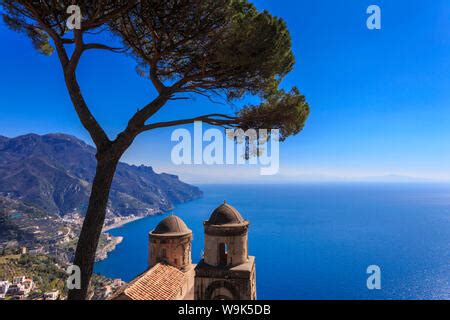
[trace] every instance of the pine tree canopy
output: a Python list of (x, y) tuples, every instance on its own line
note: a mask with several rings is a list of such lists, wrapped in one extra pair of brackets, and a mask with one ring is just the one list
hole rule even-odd
[[(260, 104), (244, 106), (234, 114), (226, 115), (203, 116), (197, 118), (212, 124), (227, 127), (280, 129), (282, 139), (301, 131), (309, 114), (309, 107), (304, 97), (296, 87), (288, 91), (280, 89), (281, 80), (293, 69), (295, 61), (291, 45), (291, 38), (285, 22), (280, 18), (272, 16), (268, 11), (258, 11), (255, 6), (246, 0), (156, 0), (122, 1), (103, 0), (89, 1), (54, 0), (24, 0), (20, 1), (4, 0), (2, 4), (4, 21), (11, 29), (26, 34), (40, 53), (51, 55), (56, 50), (60, 56), (67, 52), (64, 47), (81, 42), (82, 51), (96, 49), (128, 54), (136, 59), (139, 74), (149, 79), (160, 94), (165, 93), (175, 99), (188, 94), (197, 94), (213, 98), (222, 98), (229, 102), (251, 95), (260, 97)], [(70, 15), (66, 9), (73, 4), (78, 5), (82, 12), (81, 30), (70, 31), (65, 23)], [(105, 43), (84, 43), (83, 35), (89, 34), (89, 40), (97, 34), (107, 32), (113, 35), (115, 46)], [(143, 131), (162, 126), (145, 124), (149, 116), (139, 123), (138, 130)], [(68, 58), (62, 66), (69, 68), (72, 59)], [(169, 124), (186, 123), (174, 121)], [(123, 44), (118, 49), (117, 43)]]

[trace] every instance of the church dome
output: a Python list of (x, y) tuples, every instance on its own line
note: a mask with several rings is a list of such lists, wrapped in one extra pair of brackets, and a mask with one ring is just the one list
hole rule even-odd
[(170, 215), (161, 221), (151, 233), (153, 234), (160, 235), (182, 235), (187, 234), (192, 232), (187, 226), (184, 221), (180, 218), (174, 215)]
[(244, 224), (245, 222), (240, 213), (233, 207), (225, 202), (215, 209), (211, 215), (208, 221), (209, 225), (226, 225), (233, 224), (231, 225), (240, 224)]

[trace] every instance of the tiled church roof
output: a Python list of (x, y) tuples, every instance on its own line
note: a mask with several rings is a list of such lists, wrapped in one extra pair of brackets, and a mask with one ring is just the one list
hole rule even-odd
[(132, 300), (174, 300), (179, 294), (185, 280), (185, 274), (177, 268), (166, 264), (158, 263), (149, 270), (143, 273), (128, 284), (126, 285), (117, 292), (112, 299), (116, 299), (120, 296), (125, 295)]

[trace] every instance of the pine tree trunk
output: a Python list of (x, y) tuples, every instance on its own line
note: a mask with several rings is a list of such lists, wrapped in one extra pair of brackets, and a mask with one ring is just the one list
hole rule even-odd
[(81, 231), (79, 237), (73, 264), (80, 268), (81, 276), (81, 289), (73, 289), (69, 291), (68, 300), (84, 300), (87, 298), (90, 280), (93, 272), (93, 268), (95, 261), (96, 251), (99, 241), (105, 219), (108, 200), (113, 178), (119, 161), (120, 156), (108, 157), (97, 154), (97, 164), (96, 173), (94, 178), (88, 207)]

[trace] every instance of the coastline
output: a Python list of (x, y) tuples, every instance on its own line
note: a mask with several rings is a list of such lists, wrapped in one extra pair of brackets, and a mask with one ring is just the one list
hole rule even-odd
[(106, 233), (106, 232), (123, 226), (124, 225), (134, 221), (136, 221), (144, 218), (148, 216), (146, 215), (142, 216), (135, 216), (128, 218), (125, 217), (121, 220), (113, 223), (109, 225), (103, 227), (102, 232)]
[(102, 229), (102, 233), (108, 236), (110, 240), (108, 244), (104, 247), (99, 250), (96, 254), (96, 262), (98, 262), (107, 259), (109, 253), (115, 250), (117, 245), (123, 241), (123, 237), (119, 236), (113, 236), (107, 232), (111, 230), (122, 227), (126, 224), (142, 219), (149, 215), (143, 216), (124, 217), (119, 221), (117, 221), (111, 224), (106, 226)]
[(161, 210), (160, 212), (155, 212), (151, 214), (141, 216), (123, 217), (118, 221), (103, 227), (102, 233), (110, 237), (109, 243), (104, 247), (99, 250), (96, 255), (96, 262), (104, 260), (108, 258), (108, 253), (109, 253), (115, 250), (117, 245), (123, 241), (123, 236), (112, 236), (108, 231), (119, 228), (129, 223), (151, 216), (154, 216), (164, 214)]
[(96, 262), (101, 261), (107, 259), (109, 253), (115, 250), (117, 245), (121, 243), (123, 241), (123, 237), (120, 236), (116, 237), (112, 237), (111, 235), (111, 239), (109, 243), (98, 251), (96, 254)]

